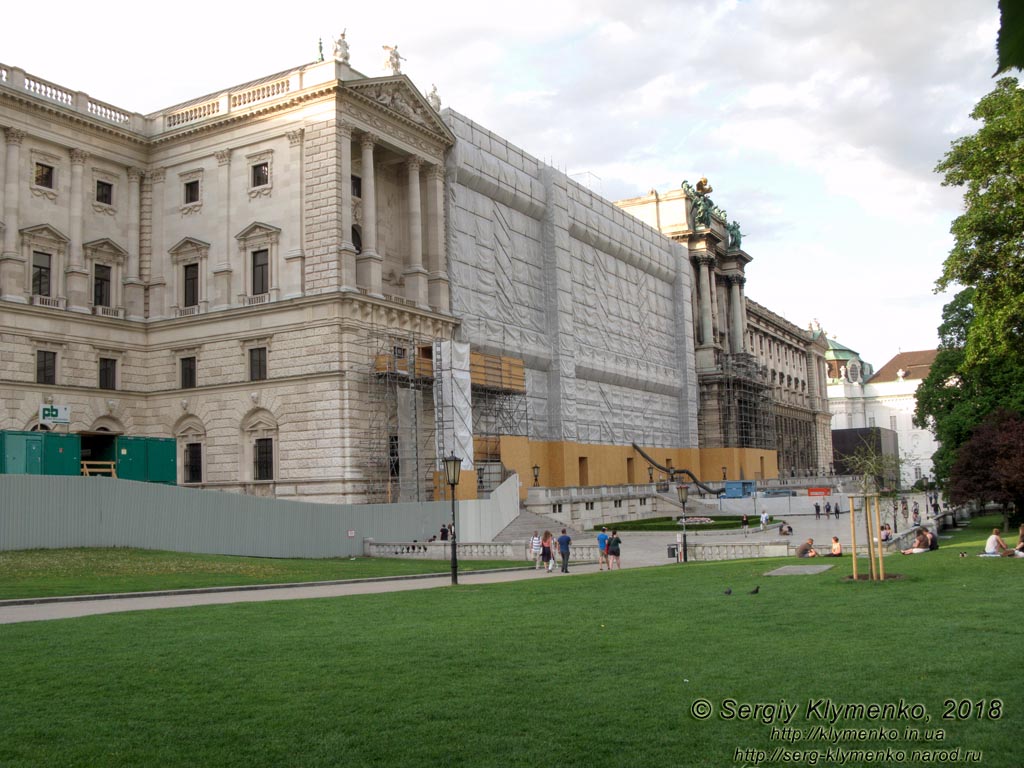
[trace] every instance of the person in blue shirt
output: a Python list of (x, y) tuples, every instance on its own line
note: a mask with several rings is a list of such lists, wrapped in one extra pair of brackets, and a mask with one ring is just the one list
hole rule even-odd
[[(599, 567), (599, 571), (603, 570), (604, 566), (608, 565), (607, 548), (607, 544), (609, 537), (606, 527), (602, 527), (600, 532), (597, 536), (598, 551)], [(610, 571), (610, 565), (608, 569)]]
[(561, 573), (569, 573), (568, 566), (570, 551), (571, 538), (567, 533), (565, 528), (563, 528), (560, 535), (557, 539), (561, 561)]

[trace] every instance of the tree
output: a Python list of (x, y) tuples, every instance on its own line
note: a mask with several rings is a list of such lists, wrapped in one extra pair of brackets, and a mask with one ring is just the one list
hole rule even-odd
[(995, 74), (1000, 74), (1012, 68), (1024, 69), (1024, 7), (1016, 0), (1000, 0), (1001, 24), (997, 40), (998, 69)]
[(955, 503), (980, 502), (993, 502), (1005, 505), (1013, 502), (1018, 518), (1024, 510), (1024, 417), (1021, 413), (1000, 409), (988, 415), (971, 433), (959, 452), (952, 468), (949, 490), (951, 500)]
[(992, 356), (971, 366), (966, 365), (965, 347), (969, 330), (975, 318), (973, 287), (959, 292), (943, 310), (943, 322), (939, 328), (939, 350), (927, 376), (917, 388), (914, 421), (917, 426), (931, 430), (940, 446), (933, 457), (936, 478), (941, 484), (949, 478), (961, 446), (968, 441), (973, 430), (991, 413), (1000, 408), (1024, 412), (1024, 360), (1018, 355)]
[(975, 288), (972, 302), (975, 316), (969, 326), (964, 347), (968, 366), (1024, 347), (1024, 93), (1014, 78), (999, 79), (995, 89), (979, 101), (970, 116), (983, 122), (981, 128), (973, 135), (957, 139), (936, 170), (944, 175), (943, 185), (964, 187), (965, 212), (953, 222), (954, 247), (945, 261), (942, 274), (936, 284), (940, 291), (956, 284)]

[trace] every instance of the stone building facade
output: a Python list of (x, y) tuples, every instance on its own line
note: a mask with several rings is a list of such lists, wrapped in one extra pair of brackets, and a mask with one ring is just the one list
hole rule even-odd
[[(490, 438), (467, 446), (460, 496), (475, 494), (473, 451), (526, 479), (536, 466), (545, 485), (588, 485), (645, 481), (646, 467), (632, 446), (643, 446), (664, 465), (706, 473), (724, 458), (699, 452), (696, 363), (722, 353), (706, 330), (694, 348), (695, 288), (685, 249), (472, 121), (421, 95), (396, 64), (388, 77), (368, 77), (351, 68), (344, 48), (332, 60), (306, 65), (147, 115), (130, 112), (0, 64), (0, 126), (3, 130), (0, 277), (0, 429), (38, 429), (41, 404), (69, 405), (72, 431), (100, 440), (118, 433), (177, 438), (179, 482), (198, 487), (317, 501), (390, 501), (429, 498), (437, 492), (438, 458), (453, 450), (449, 388), (472, 375), (472, 429)], [(525, 387), (480, 385), (475, 371), (458, 367), (458, 343), (505, 368), (521, 365)], [(720, 227), (700, 235), (721, 266), (746, 257), (719, 250)], [(741, 450), (727, 459), (750, 477), (755, 462)]]
[[(703, 178), (695, 188), (684, 181), (683, 188), (619, 201), (617, 205), (684, 246), (694, 275), (692, 301), (696, 342), (696, 369), (700, 392), (699, 442), (710, 464), (713, 454), (721, 455), (724, 474), (731, 472), (731, 451), (740, 448), (754, 449), (738, 464), (743, 478), (749, 479), (824, 474), (831, 460), (831, 432), (826, 387), (825, 340), (812, 331), (803, 330), (746, 296), (745, 267), (753, 258), (743, 249), (740, 229), (709, 199), (711, 189)], [(773, 451), (766, 466), (756, 450)]]

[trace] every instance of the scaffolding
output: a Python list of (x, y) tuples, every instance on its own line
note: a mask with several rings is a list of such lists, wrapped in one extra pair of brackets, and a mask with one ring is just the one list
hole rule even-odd
[(528, 419), (524, 362), (518, 358), (472, 352), (470, 360), (472, 407), (472, 426), (479, 496), (488, 493), (498, 486), (510, 474), (501, 460), (501, 439), (506, 436), (528, 436)]
[(722, 355), (721, 363), (714, 371), (703, 374), (699, 377), (700, 393), (699, 428), (701, 448), (747, 448), (773, 450), (777, 447), (773, 399), (766, 372), (757, 362), (754, 355), (744, 354)]
[(390, 329), (371, 329), (354, 345), (361, 350), (352, 368), (356, 411), (364, 411), (357, 447), (357, 463), (364, 475), (366, 501), (372, 503), (390, 503), (433, 500), (436, 496), (435, 490), (438, 462), (437, 434), (439, 430), (444, 431), (452, 409), (437, 408), (436, 380), (447, 373), (440, 368), (445, 361), (435, 359), (435, 343), (441, 340)]

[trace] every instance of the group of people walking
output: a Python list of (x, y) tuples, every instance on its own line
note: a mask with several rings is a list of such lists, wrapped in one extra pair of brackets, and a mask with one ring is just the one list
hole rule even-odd
[[(562, 573), (569, 573), (570, 548), (572, 540), (564, 527), (556, 538), (548, 529), (541, 535), (535, 530), (530, 541), (530, 551), (535, 564), (535, 570), (543, 569), (548, 573), (553, 572), (556, 560), (556, 550), (560, 561)], [(614, 529), (610, 535), (606, 527), (602, 527), (597, 537), (599, 570), (612, 570), (613, 566), (621, 570), (621, 540)]]

